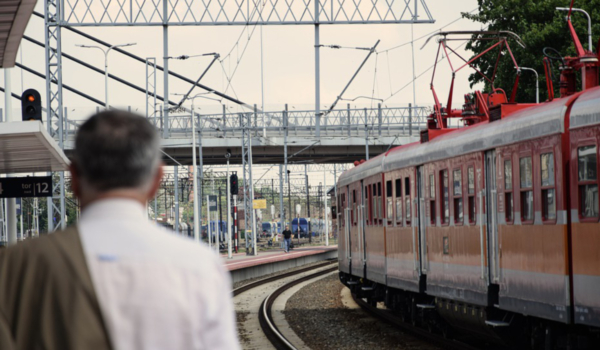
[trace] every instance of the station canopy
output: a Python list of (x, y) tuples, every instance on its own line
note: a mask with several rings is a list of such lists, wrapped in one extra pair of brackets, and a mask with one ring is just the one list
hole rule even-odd
[(2, 0), (0, 3), (0, 68), (10, 68), (14, 66), (18, 49), (28, 22), (33, 12), (37, 0)]
[(69, 160), (53, 138), (49, 134), (42, 123), (38, 121), (19, 121), (17, 122), (6, 122), (0, 123), (0, 174), (8, 174), (57, 171), (64, 171), (68, 170)]

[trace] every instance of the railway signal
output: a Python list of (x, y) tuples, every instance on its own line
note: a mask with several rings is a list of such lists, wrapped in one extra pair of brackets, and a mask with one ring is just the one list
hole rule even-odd
[(22, 113), (22, 120), (24, 121), (37, 120), (42, 121), (42, 113), (41, 98), (40, 94), (37, 90), (33, 89), (29, 89), (24, 91), (21, 97)]
[(232, 174), (230, 178), (231, 194), (233, 195), (237, 195), (238, 193), (238, 178), (236, 174)]

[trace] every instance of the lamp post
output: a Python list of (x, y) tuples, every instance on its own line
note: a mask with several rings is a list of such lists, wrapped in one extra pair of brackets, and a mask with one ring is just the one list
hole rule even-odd
[(535, 75), (536, 79), (536, 103), (539, 103), (539, 77), (537, 72), (535, 69), (526, 67), (520, 67), (521, 71), (522, 70), (532, 71)]
[(556, 10), (561, 11), (565, 11), (578, 12), (582, 13), (587, 17), (588, 21), (588, 48), (591, 53), (593, 51), (592, 40), (592, 38), (591, 19), (588, 13), (584, 10), (579, 8), (571, 8), (557, 7)]
[(227, 161), (227, 165), (226, 182), (227, 186), (226, 191), (227, 201), (227, 229), (228, 255), (228, 259), (232, 259), (232, 247), (231, 230), (231, 226), (232, 226), (230, 222), (231, 218), (231, 206), (230, 204), (231, 192), (229, 174), (229, 162), (231, 155), (231, 150), (227, 149), (225, 156)]
[(126, 43), (128, 44), (123, 44), (113, 45), (111, 46), (107, 49), (106, 50), (99, 46), (80, 45), (76, 45), (76, 46), (84, 48), (95, 48), (100, 50), (104, 53), (105, 69), (105, 109), (109, 109), (110, 104), (109, 106), (108, 84), (108, 55), (110, 51), (114, 48), (132, 46), (137, 44), (135, 43)]
[[(191, 117), (192, 131), (192, 143), (193, 149), (192, 153), (194, 174), (193, 181), (194, 203), (194, 240), (199, 243), (200, 241), (200, 231), (199, 224), (200, 222), (198, 218), (199, 213), (198, 202), (197, 197), (198, 199), (197, 169), (196, 152), (196, 133), (194, 117), (194, 100), (205, 95), (213, 92), (204, 93), (198, 94), (192, 97), (185, 97), (185, 99), (189, 99), (192, 101), (190, 117)], [(210, 227), (210, 217), (208, 223)], [(177, 95), (183, 95), (181, 94), (174, 94)]]

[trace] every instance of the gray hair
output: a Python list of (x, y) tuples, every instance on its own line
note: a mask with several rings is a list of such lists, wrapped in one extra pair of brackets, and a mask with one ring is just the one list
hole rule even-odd
[(142, 188), (149, 184), (149, 180), (155, 175), (161, 158), (160, 151), (160, 139), (155, 127), (143, 117), (126, 111), (111, 110), (98, 113), (89, 118), (78, 130), (75, 141), (74, 164), (79, 176), (90, 186), (99, 191), (106, 191), (121, 188)]

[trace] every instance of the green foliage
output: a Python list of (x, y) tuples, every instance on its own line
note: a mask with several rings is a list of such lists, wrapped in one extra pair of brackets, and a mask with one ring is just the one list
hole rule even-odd
[[(558, 7), (569, 7), (571, 1), (565, 0), (478, 0), (479, 10), (471, 14), (463, 13), (463, 17), (482, 23), (489, 30), (503, 30), (513, 32), (520, 36), (527, 47), (523, 48), (513, 40), (509, 39), (509, 44), (519, 66), (532, 68), (536, 70), (540, 76), (540, 101), (546, 100), (547, 96), (546, 81), (542, 62), (543, 56), (542, 51), (544, 47), (551, 47), (556, 49), (564, 56), (575, 56), (575, 49), (567, 27), (565, 19), (567, 12), (554, 10)], [(503, 88), (510, 97), (516, 74), (513, 63), (508, 52), (500, 61), (495, 83), (495, 87)], [(521, 77), (517, 97), (517, 102), (535, 102), (535, 78), (533, 72), (523, 71)], [(600, 33), (600, 0), (581, 0), (575, 2), (574, 7), (583, 9), (590, 14), (592, 21), (592, 34)], [(572, 21), (583, 47), (588, 49), (587, 24), (587, 18), (582, 13), (573, 13)], [(491, 77), (498, 51), (494, 49), (475, 62), (475, 66), (485, 74)], [(465, 47), (476, 55), (482, 52), (491, 45), (491, 41), (472, 41)], [(482, 81), (482, 77), (473, 72), (469, 78), (471, 86)], [(555, 65), (555, 95), (558, 96), (558, 70)], [(593, 39), (594, 46), (598, 39), (598, 35), (594, 35)], [(485, 82), (486, 91), (490, 88), (489, 83)]]

